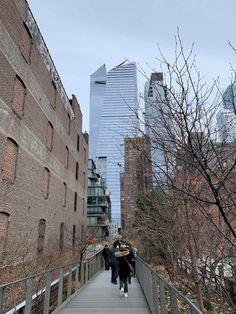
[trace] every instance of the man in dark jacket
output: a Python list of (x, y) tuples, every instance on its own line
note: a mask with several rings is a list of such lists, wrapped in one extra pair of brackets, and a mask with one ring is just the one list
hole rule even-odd
[(105, 266), (105, 270), (109, 270), (110, 269), (109, 264), (109, 257), (110, 251), (108, 245), (105, 245), (105, 246), (102, 251), (103, 259), (104, 257)]
[(111, 269), (111, 281), (113, 284), (117, 284), (118, 270), (118, 262), (116, 257), (115, 254), (119, 249), (117, 240), (116, 242), (114, 242), (111, 249), (110, 250), (109, 258), (109, 262)]

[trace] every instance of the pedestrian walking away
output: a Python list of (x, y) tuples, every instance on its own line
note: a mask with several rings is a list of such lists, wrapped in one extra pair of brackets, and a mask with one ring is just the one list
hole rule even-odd
[(117, 284), (118, 272), (118, 262), (117, 258), (115, 254), (119, 249), (118, 242), (114, 242), (111, 249), (110, 248), (109, 259), (109, 264), (111, 268), (111, 283), (116, 284)]
[(124, 243), (122, 244), (121, 245), (119, 251), (115, 253), (116, 258), (117, 256), (118, 264), (118, 269), (119, 279), (120, 287), (119, 285), (120, 291), (120, 295), (126, 297), (124, 298), (128, 297), (128, 279), (130, 275), (131, 269), (131, 263), (130, 246), (128, 246)]
[(109, 263), (109, 259), (110, 251), (108, 245), (106, 244), (102, 251), (102, 253), (104, 260), (105, 266), (105, 270), (109, 270), (110, 268)]

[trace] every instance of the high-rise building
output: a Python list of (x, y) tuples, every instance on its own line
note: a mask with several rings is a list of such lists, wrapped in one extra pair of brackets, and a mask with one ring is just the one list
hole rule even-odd
[(108, 237), (109, 233), (110, 211), (111, 207), (110, 197), (109, 193), (106, 188), (106, 186), (102, 177), (97, 171), (96, 166), (93, 160), (89, 158), (88, 163), (88, 200), (87, 205), (88, 203), (87, 214), (87, 230), (88, 234), (92, 234), (94, 238), (105, 239)]
[(136, 64), (124, 62), (111, 70), (105, 76), (105, 66), (100, 67), (91, 77), (90, 120), (90, 157), (98, 161), (98, 171), (102, 167), (102, 174), (106, 182), (107, 187), (111, 194), (112, 214), (112, 221), (120, 224), (121, 215), (120, 206), (120, 172), (122, 171), (124, 163), (124, 147), (123, 145), (125, 136), (134, 136), (137, 131), (138, 126), (137, 111), (138, 113), (137, 92), (137, 79)]
[(236, 137), (236, 114), (235, 116), (236, 108), (236, 84), (232, 84), (228, 86), (223, 94), (222, 99), (223, 100), (222, 107), (217, 114), (217, 128), (219, 139), (222, 142), (231, 142), (235, 141)]
[(137, 208), (137, 201), (140, 195), (144, 195), (151, 191), (152, 187), (152, 169), (150, 157), (150, 145), (148, 137), (144, 136), (138, 136), (130, 138), (128, 137), (124, 139), (125, 151), (125, 171), (121, 175), (121, 218), (122, 222), (121, 226), (125, 234), (128, 231), (130, 235), (132, 229), (132, 225), (134, 221), (134, 215)]
[(162, 134), (164, 131), (163, 125), (160, 112), (163, 108), (163, 104), (166, 98), (166, 87), (163, 81), (163, 72), (156, 72), (151, 74), (150, 80), (146, 82), (145, 87), (144, 95), (145, 103), (145, 134), (149, 137), (151, 149), (151, 155), (153, 175), (153, 182), (154, 186), (158, 186), (161, 182), (163, 178), (163, 174), (160, 168), (164, 167), (164, 158), (161, 147), (158, 142), (158, 134)]

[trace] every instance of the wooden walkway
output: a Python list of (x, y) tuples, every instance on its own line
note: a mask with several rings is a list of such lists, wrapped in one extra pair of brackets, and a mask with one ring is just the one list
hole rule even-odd
[(128, 298), (120, 297), (119, 290), (119, 285), (113, 285), (110, 281), (111, 275), (110, 271), (103, 271), (93, 280), (84, 288), (75, 295), (72, 299), (61, 311), (55, 313), (70, 314), (122, 314), (126, 313), (131, 314), (151, 314), (142, 291), (137, 279), (132, 277), (132, 282), (129, 286)]

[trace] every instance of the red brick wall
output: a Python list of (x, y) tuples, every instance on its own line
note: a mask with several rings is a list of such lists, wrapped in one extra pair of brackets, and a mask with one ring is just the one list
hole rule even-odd
[[(83, 199), (87, 200), (87, 185), (83, 186), (83, 172), (87, 176), (87, 163), (84, 159), (84, 149), (88, 149), (82, 133), (82, 116), (78, 102), (73, 95), (71, 103), (76, 118), (70, 121), (70, 133), (69, 128), (68, 112), (65, 108), (65, 102), (53, 81), (52, 75), (46, 66), (44, 58), (38, 50), (36, 38), (28, 36), (28, 32), (24, 24), (27, 14), (27, 3), (23, 0), (2, 0), (0, 14), (0, 31), (3, 35), (0, 46), (0, 168), (6, 168), (15, 163), (14, 158), (9, 158), (10, 153), (13, 157), (13, 148), (6, 153), (7, 138), (12, 139), (17, 145), (17, 156), (16, 167), (9, 168), (8, 176), (12, 179), (14, 172), (15, 178), (12, 182), (3, 179), (7, 172), (0, 171), (0, 212), (8, 214), (6, 250), (11, 252), (22, 247), (29, 249), (29, 255), (37, 254), (39, 220), (45, 220), (44, 252), (59, 249), (61, 224), (63, 223), (64, 237), (64, 244), (69, 243), (72, 247), (73, 226), (76, 225), (76, 242), (80, 234), (81, 226), (86, 224), (86, 210), (83, 216)], [(46, 167), (50, 173), (48, 196), (44, 193), (47, 189), (45, 176), (43, 176)], [(69, 150), (69, 157), (68, 168), (65, 167), (65, 149), (67, 145)], [(76, 161), (79, 165), (79, 175), (78, 180), (75, 179)], [(77, 135), (80, 135), (80, 152), (77, 151)], [(74, 213), (74, 197), (77, 192), (77, 209)], [(66, 203), (64, 198), (65, 194), (65, 183), (66, 185)]]

